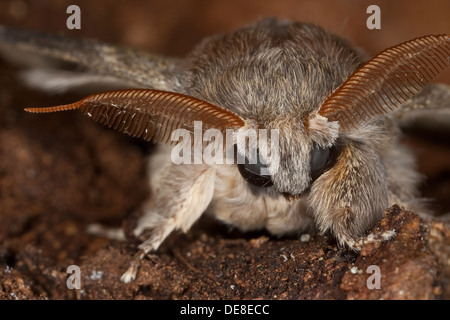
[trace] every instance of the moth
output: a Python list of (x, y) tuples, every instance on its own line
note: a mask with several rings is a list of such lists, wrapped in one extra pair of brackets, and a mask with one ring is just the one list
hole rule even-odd
[[(140, 259), (156, 249), (173, 230), (187, 231), (206, 212), (220, 221), (244, 231), (265, 229), (274, 235), (299, 234), (314, 229), (334, 235), (339, 245), (358, 250), (366, 243), (388, 240), (395, 236), (395, 230), (377, 233), (367, 233), (383, 216), (384, 209), (396, 203), (422, 213), (417, 187), (420, 177), (414, 166), (414, 156), (399, 140), (401, 122), (428, 113), (436, 114), (450, 107), (450, 86), (429, 83), (450, 64), (450, 35), (429, 35), (405, 42), (385, 50), (369, 60), (350, 43), (314, 24), (264, 19), (228, 34), (215, 35), (202, 41), (185, 58), (175, 58), (141, 52), (92, 40), (73, 39), (4, 27), (0, 29), (1, 47), (67, 62), (79, 68), (75, 71), (39, 67), (26, 72), (25, 81), (33, 87), (52, 92), (86, 88), (116, 89), (92, 94), (77, 102), (67, 105), (25, 109), (35, 113), (78, 110), (95, 121), (135, 137), (158, 143), (157, 150), (149, 159), (149, 182), (151, 194), (143, 206), (143, 213), (134, 230), (134, 235), (142, 241), (128, 271), (121, 278), (128, 283), (136, 277)], [(240, 163), (173, 163), (173, 131), (182, 129), (193, 135), (197, 124), (201, 123), (201, 134), (213, 128), (224, 135), (232, 130), (231, 145), (225, 151), (233, 150), (245, 160)], [(258, 136), (258, 144), (247, 145), (245, 133), (251, 130), (277, 130), (277, 147), (269, 151), (274, 136)], [(253, 158), (246, 156), (250, 149), (256, 152)]]

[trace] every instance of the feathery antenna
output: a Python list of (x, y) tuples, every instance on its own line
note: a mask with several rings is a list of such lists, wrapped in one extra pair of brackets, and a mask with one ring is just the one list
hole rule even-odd
[(450, 65), (450, 35), (429, 35), (409, 41), (385, 50), (363, 65), (327, 98), (320, 108), (318, 113), (332, 121), (338, 121), (342, 131), (351, 131), (379, 115), (386, 114), (392, 112), (419, 92), (431, 81), (436, 77), (439, 72)]

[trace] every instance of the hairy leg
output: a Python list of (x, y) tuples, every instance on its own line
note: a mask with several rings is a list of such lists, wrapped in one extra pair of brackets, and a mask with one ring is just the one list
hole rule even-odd
[[(162, 154), (155, 157), (152, 161), (151, 168), (159, 167), (158, 171), (150, 171), (153, 176), (150, 180), (151, 190), (151, 197), (144, 208), (144, 214), (138, 221), (136, 228), (134, 230), (134, 235), (144, 240), (139, 246), (139, 251), (136, 255), (129, 270), (121, 277), (122, 281), (127, 282), (134, 280), (140, 260), (152, 250), (156, 250), (168, 235), (174, 230), (179, 229), (185, 232), (188, 231), (193, 224), (202, 214), (208, 206), (213, 196), (215, 176), (215, 169), (211, 166), (203, 164), (199, 165), (194, 164), (190, 165), (176, 165), (172, 163)], [(144, 231), (151, 231), (148, 237)]]

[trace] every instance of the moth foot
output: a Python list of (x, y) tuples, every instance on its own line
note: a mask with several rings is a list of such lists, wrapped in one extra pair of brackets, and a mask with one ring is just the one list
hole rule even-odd
[(140, 268), (142, 259), (147, 255), (148, 251), (144, 251), (146, 250), (140, 249), (134, 256), (127, 271), (121, 276), (121, 281), (125, 283), (129, 283), (135, 280), (139, 269)]
[(393, 229), (381, 232), (375, 233), (373, 232), (363, 237), (356, 239), (347, 235), (340, 235), (338, 238), (339, 243), (344, 246), (346, 246), (355, 251), (359, 251), (366, 245), (371, 243), (382, 242), (387, 241), (395, 237), (396, 233)]
[(135, 280), (136, 277), (140, 266), (140, 261), (133, 261), (130, 265), (126, 272), (120, 277), (121, 281), (125, 283), (129, 283)]
[(150, 239), (144, 242), (138, 246), (139, 250), (134, 256), (127, 271), (121, 276), (121, 281), (125, 283), (129, 283), (135, 280), (139, 269), (141, 265), (141, 261), (146, 257), (155, 262), (158, 258), (158, 256), (149, 253), (150, 251), (155, 250), (160, 245), (155, 243), (155, 239), (150, 238)]

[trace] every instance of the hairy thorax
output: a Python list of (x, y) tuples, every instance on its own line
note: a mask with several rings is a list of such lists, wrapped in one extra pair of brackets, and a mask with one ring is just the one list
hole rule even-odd
[(253, 119), (265, 127), (281, 114), (299, 118), (317, 110), (323, 100), (351, 74), (362, 62), (361, 56), (345, 41), (327, 32), (319, 26), (305, 23), (286, 23), (270, 19), (266, 19), (232, 33), (211, 37), (202, 42), (184, 61), (184, 70), (183, 85), (189, 94), (234, 111), (246, 118)]

